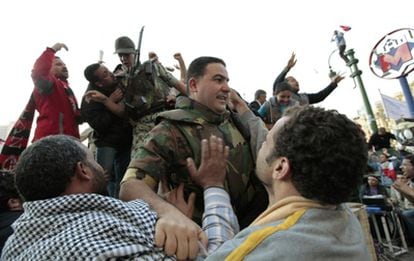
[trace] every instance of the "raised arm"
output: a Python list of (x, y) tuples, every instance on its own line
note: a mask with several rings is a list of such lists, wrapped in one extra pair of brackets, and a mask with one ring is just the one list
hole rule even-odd
[(229, 195), (224, 189), (224, 182), (226, 175), (226, 164), (229, 153), (229, 147), (224, 145), (223, 140), (212, 135), (208, 140), (202, 140), (201, 153), (201, 163), (199, 168), (197, 169), (193, 160), (188, 158), (188, 167), (192, 180), (203, 188), (204, 194), (205, 206), (203, 216), (203, 229), (207, 235), (208, 239), (208, 253), (211, 253), (226, 241), (234, 237), (239, 230), (237, 218), (231, 206)]
[(174, 57), (178, 62), (178, 66), (176, 66), (176, 68), (178, 67), (180, 71), (180, 79), (185, 85), (187, 70), (185, 63), (181, 54), (182, 53), (176, 53), (175, 52)]
[(332, 78), (330, 83), (328, 86), (317, 93), (307, 94), (309, 100), (309, 104), (313, 104), (318, 103), (322, 101), (328, 96), (332, 93), (333, 89), (334, 91), (338, 85), (338, 83), (344, 79), (344, 77), (340, 75), (337, 75)]
[(282, 71), (277, 77), (274, 82), (273, 87), (273, 93), (275, 93), (277, 85), (285, 80), (287, 74), (290, 70), (290, 69), (294, 67), (297, 61), (295, 55), (295, 53), (293, 52), (286, 66)]
[(165, 252), (169, 255), (176, 254), (178, 259), (195, 258), (199, 249), (198, 240), (207, 245), (207, 239), (201, 228), (172, 205), (167, 202), (155, 193), (158, 188), (158, 181), (163, 178), (169, 170), (169, 164), (175, 163), (176, 158), (171, 156), (176, 149), (175, 139), (171, 136), (172, 126), (166, 122), (162, 121), (148, 134), (148, 138), (146, 144), (140, 148), (137, 154), (139, 157), (134, 156), (125, 175), (121, 184), (120, 193), (120, 198), (124, 200), (143, 199), (156, 211), (159, 218), (156, 225), (155, 242), (157, 246), (164, 246)]
[(179, 91), (184, 95), (188, 95), (186, 93), (186, 85), (182, 81), (177, 79), (169, 72), (168, 72), (162, 64), (158, 64), (160, 65), (157, 65), (159, 69), (159, 77), (170, 86), (175, 88)]
[(234, 89), (231, 89), (230, 97), (230, 101), (232, 104), (234, 109), (238, 113), (240, 117), (240, 121), (244, 127), (249, 131), (250, 135), (250, 147), (251, 147), (254, 159), (256, 159), (259, 150), (263, 142), (265, 141), (268, 130), (264, 124), (263, 120), (259, 117), (258, 117), (252, 112), (248, 106), (243, 100), (236, 92)]
[(55, 53), (59, 51), (63, 48), (63, 49), (68, 50), (67, 46), (62, 43), (55, 43), (52, 47), (48, 47), (36, 61), (32, 70), (31, 75), (36, 88), (43, 94), (47, 94), (51, 92), (55, 81), (56, 81), (56, 77), (54, 75), (51, 71), (52, 66), (55, 58)]

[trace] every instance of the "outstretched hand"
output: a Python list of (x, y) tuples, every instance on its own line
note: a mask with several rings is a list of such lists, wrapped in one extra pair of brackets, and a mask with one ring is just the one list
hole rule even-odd
[(292, 67), (294, 67), (297, 61), (295, 57), (295, 53), (293, 51), (292, 54), (290, 58), (286, 67), (288, 68), (289, 71)]
[(345, 76), (341, 74), (337, 74), (331, 78), (331, 83), (337, 84), (345, 78)]
[(61, 50), (63, 48), (67, 51), (68, 51), (68, 47), (63, 43), (58, 43), (54, 44), (51, 48), (55, 50), (55, 52), (57, 52)]
[(192, 218), (193, 216), (195, 204), (196, 194), (192, 191), (189, 196), (187, 201), (185, 200), (184, 195), (184, 185), (182, 182), (178, 187), (174, 189), (167, 193), (166, 200), (177, 208), (184, 214), (189, 218)]
[(211, 136), (209, 140), (202, 140), (201, 149), (201, 163), (199, 168), (197, 169), (193, 160), (194, 159), (188, 158), (187, 160), (187, 164), (192, 180), (199, 185), (205, 189), (212, 186), (219, 187), (224, 187), (224, 182), (226, 174), (226, 168), (227, 160), (229, 153), (229, 147), (224, 145), (223, 140), (215, 136)]

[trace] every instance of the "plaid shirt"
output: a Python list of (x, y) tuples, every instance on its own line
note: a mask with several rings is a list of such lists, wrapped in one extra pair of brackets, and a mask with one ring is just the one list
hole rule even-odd
[(138, 200), (127, 202), (95, 194), (74, 194), (70, 195), (24, 203), (24, 213), (13, 225), (14, 233), (8, 240), (3, 250), (1, 260), (114, 260), (118, 258), (133, 260), (170, 260), (171, 258), (165, 256), (162, 250), (154, 245), (154, 234), (157, 215), (145, 202)]

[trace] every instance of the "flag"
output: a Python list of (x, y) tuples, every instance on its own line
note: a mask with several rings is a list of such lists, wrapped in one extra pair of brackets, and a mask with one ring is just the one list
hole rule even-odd
[(346, 32), (352, 29), (351, 28), (350, 26), (340, 25), (340, 28), (344, 31)]
[(381, 97), (383, 102), (384, 110), (386, 113), (388, 118), (396, 120), (403, 118), (411, 118), (410, 115), (407, 105), (405, 102), (397, 100), (397, 99), (390, 97), (381, 93)]

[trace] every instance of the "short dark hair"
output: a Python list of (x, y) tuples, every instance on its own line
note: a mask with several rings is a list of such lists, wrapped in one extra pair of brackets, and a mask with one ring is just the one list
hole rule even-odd
[(87, 80), (91, 83), (93, 84), (98, 81), (99, 81), (99, 79), (95, 74), (96, 70), (102, 65), (98, 63), (94, 63), (86, 67), (84, 71), (84, 75)]
[(404, 159), (409, 160), (407, 161), (411, 161), (410, 162), (414, 167), (414, 154), (409, 154), (405, 156)]
[(293, 93), (293, 90), (290, 84), (285, 80), (286, 81), (283, 81), (277, 84), (274, 94), (275, 95), (276, 95), (281, 92), (284, 91), (288, 90), (289, 91)]
[(285, 115), (289, 118), (274, 137), (275, 144), (274, 149), (266, 159), (269, 164), (278, 157), (285, 157), (289, 160), (292, 173), (292, 182), (302, 196), (328, 204), (339, 204), (348, 200), (361, 183), (366, 169), (367, 159), (367, 148), (366, 143), (357, 125), (345, 116), (334, 110), (327, 110), (310, 106), (297, 106), (288, 109)]
[(255, 93), (255, 100), (259, 99), (261, 95), (266, 95), (266, 91), (262, 90), (263, 89), (258, 89)]
[[(214, 63), (219, 63), (225, 66), (226, 66), (225, 62), (221, 59), (220, 58), (205, 56), (201, 56), (203, 57), (199, 57), (192, 61), (188, 68), (187, 73), (187, 77), (186, 81), (187, 83), (187, 87), (189, 84), (189, 80), (192, 78), (198, 78), (203, 76), (205, 72), (205, 69), (209, 64)], [(187, 88), (187, 93), (188, 91), (188, 86)]]
[(14, 178), (14, 174), (12, 172), (8, 171), (0, 170), (0, 212), (1, 212), (9, 210), (8, 201), (12, 198), (20, 198), (20, 197), (15, 186)]
[(47, 199), (59, 196), (64, 192), (74, 175), (76, 166), (78, 162), (85, 162), (87, 156), (86, 151), (82, 148), (77, 140), (71, 136), (61, 135), (53, 135), (41, 139), (37, 141), (24, 150), (17, 163), (14, 171), (16, 176), (15, 180), (17, 189), (20, 194), (25, 201), (30, 201)]

